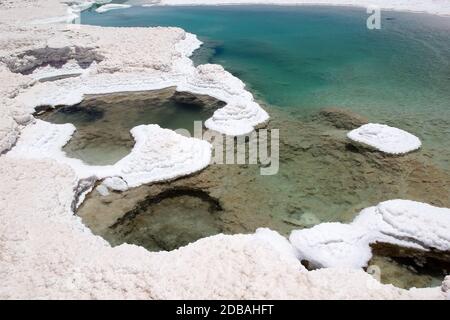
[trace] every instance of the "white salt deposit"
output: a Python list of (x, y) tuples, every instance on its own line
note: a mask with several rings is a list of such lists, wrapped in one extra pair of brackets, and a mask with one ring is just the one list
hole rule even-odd
[(124, 9), (132, 7), (130, 6), (132, 5), (120, 4), (105, 4), (96, 9), (95, 11), (99, 13), (104, 13), (113, 10)]
[[(340, 267), (307, 272), (299, 262), (298, 257), (324, 264), (342, 263), (344, 249), (351, 252), (352, 263), (340, 264), (346, 266), (363, 264), (354, 258), (353, 252), (361, 251), (366, 238), (357, 229), (366, 228), (372, 242), (383, 234), (382, 239), (413, 246), (444, 249), (448, 247), (447, 210), (416, 203), (393, 202), (381, 204), (358, 218), (350, 226), (336, 225), (330, 235), (321, 234), (315, 243), (308, 230), (293, 237), (298, 253), (279, 233), (263, 228), (252, 235), (219, 235), (202, 239), (183, 248), (169, 252), (151, 253), (139, 246), (124, 244), (113, 248), (103, 239), (92, 234), (73, 213), (73, 207), (84, 199), (76, 190), (93, 188), (82, 184), (81, 178), (107, 178), (96, 189), (103, 193), (160, 179), (168, 179), (198, 170), (209, 162), (210, 146), (207, 142), (183, 137), (154, 125), (138, 126), (131, 131), (137, 143), (130, 155), (113, 166), (92, 167), (67, 157), (61, 149), (76, 129), (71, 124), (57, 125), (33, 119), (31, 115), (35, 107), (44, 104), (74, 104), (81, 101), (85, 94), (157, 89), (172, 86), (195, 93), (208, 94), (226, 102), (208, 121), (208, 127), (232, 135), (250, 132), (255, 126), (267, 121), (268, 115), (254, 100), (241, 81), (216, 65), (194, 67), (187, 56), (200, 44), (196, 37), (176, 28), (107, 28), (55, 25), (68, 17), (68, 6), (57, 0), (19, 0), (0, 3), (0, 82), (0, 153), (7, 153), (0, 156), (0, 248), (0, 299), (31, 299), (42, 298), (65, 299), (275, 299), (443, 299), (448, 297), (448, 277), (441, 288), (402, 290), (389, 285), (383, 285), (364, 272)], [(19, 70), (38, 70), (36, 74), (56, 71), (43, 69), (48, 64), (66, 62), (73, 60), (98, 63), (96, 68), (75, 78), (39, 83), (30, 76), (20, 75)], [(30, 26), (26, 23), (37, 19), (51, 24)], [(327, 249), (334, 246), (335, 254)]]
[(355, 142), (368, 146), (389, 154), (404, 154), (419, 149), (421, 146), (421, 141), (415, 136), (403, 130), (385, 125), (369, 123), (351, 131), (347, 134), (348, 138)]
[(376, 206), (367, 208), (361, 211), (351, 224), (325, 223), (315, 226), (310, 229), (296, 230), (291, 233), (290, 241), (300, 254), (300, 258), (311, 262), (316, 267), (347, 267), (358, 268), (365, 267), (372, 257), (370, 244), (377, 242), (389, 243), (401, 246), (423, 250), (431, 250), (450, 251), (450, 209), (437, 207), (419, 202), (398, 199), (382, 202)]

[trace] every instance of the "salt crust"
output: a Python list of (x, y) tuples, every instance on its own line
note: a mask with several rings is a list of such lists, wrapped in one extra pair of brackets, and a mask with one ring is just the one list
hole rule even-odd
[(260, 230), (254, 235), (218, 235), (202, 239), (185, 247), (169, 252), (150, 252), (139, 246), (124, 244), (113, 248), (101, 238), (92, 234), (72, 212), (71, 205), (78, 179), (69, 167), (48, 159), (36, 160), (0, 157), (0, 175), (2, 179), (0, 186), (0, 244), (2, 249), (0, 256), (0, 298), (7, 299), (19, 298), (92, 299), (220, 299), (265, 299), (275, 298), (298, 299), (444, 299), (445, 293), (441, 288), (404, 290), (380, 283), (363, 271), (344, 268), (329, 268), (308, 272), (300, 264), (283, 238), (272, 231)]
[(106, 4), (101, 6), (95, 10), (96, 12), (101, 13), (107, 12), (113, 10), (124, 9), (132, 7), (130, 5), (122, 4)]
[(375, 206), (363, 209), (351, 224), (331, 223), (323, 223), (312, 228), (293, 231), (290, 236), (290, 241), (298, 251), (301, 260), (306, 260), (316, 267), (342, 267), (359, 268), (366, 267), (372, 256), (370, 243), (380, 242), (393, 244), (403, 247), (412, 248), (426, 251), (431, 249), (443, 251), (450, 251), (450, 209), (437, 207), (419, 202), (398, 199), (382, 202)]
[(382, 9), (400, 11), (423, 12), (431, 14), (444, 15), (450, 15), (450, 2), (446, 0), (439, 1), (427, 0), (162, 0), (158, 1), (150, 0), (131, 0), (126, 3), (135, 4), (142, 4), (149, 3), (154, 5), (157, 3), (161, 5), (221, 5), (246, 4), (261, 4), (284, 5), (316, 5), (339, 6), (350, 6), (363, 7), (376, 6)]
[[(389, 285), (382, 285), (365, 272), (343, 268), (329, 268), (308, 272), (298, 263), (299, 253), (282, 237), (269, 229), (260, 229), (253, 235), (219, 235), (202, 239), (183, 248), (169, 252), (151, 253), (141, 247), (126, 244), (112, 248), (106, 241), (92, 234), (72, 212), (75, 193), (79, 188), (80, 178), (71, 165), (48, 159), (41, 159), (42, 153), (60, 156), (60, 148), (75, 130), (72, 125), (55, 125), (33, 120), (30, 114), (35, 106), (24, 98), (34, 96), (45, 101), (36, 88), (49, 86), (47, 93), (59, 88), (52, 83), (42, 84), (33, 82), (32, 77), (10, 72), (3, 57), (45, 47), (73, 48), (74, 38), (85, 59), (93, 52), (84, 50), (91, 44), (104, 55), (100, 70), (90, 71), (83, 80), (98, 76), (97, 88), (110, 86), (110, 80), (122, 89), (127, 87), (127, 75), (139, 82), (135, 72), (173, 72), (186, 66), (182, 52), (189, 52), (194, 47), (181, 40), (184, 32), (175, 28), (134, 29), (118, 30), (91, 27), (63, 28), (47, 25), (31, 28), (17, 25), (36, 19), (46, 19), (50, 23), (67, 13), (67, 7), (56, 0), (41, 1), (22, 0), (0, 4), (0, 26), (2, 33), (0, 56), (0, 79), (2, 83), (0, 99), (0, 152), (5, 152), (16, 142), (16, 147), (6, 155), (0, 156), (0, 222), (0, 266), (0, 298), (76, 298), (101, 299), (222, 298), (371, 299), (440, 299), (448, 297), (448, 278), (441, 288), (403, 290)], [(226, 95), (243, 86), (241, 82), (227, 73), (219, 66), (205, 66), (196, 69), (189, 65), (192, 71), (182, 85), (196, 87), (201, 93)], [(151, 125), (136, 127), (134, 133), (138, 149), (125, 163), (132, 167), (137, 157), (147, 155), (149, 135), (165, 139), (173, 133)], [(227, 124), (226, 112), (222, 109), (209, 125), (231, 132), (236, 128), (248, 132), (237, 119)], [(232, 116), (242, 112), (242, 103), (225, 100)], [(130, 43), (136, 43), (148, 50), (139, 60), (133, 59), (140, 50), (130, 50)], [(69, 85), (74, 79), (58, 80), (63, 88), (80, 88), (80, 84)], [(124, 185), (124, 181), (114, 176), (118, 180), (102, 182), (112, 188)], [(77, 99), (68, 97), (67, 92), (62, 92), (60, 101), (79, 101), (81, 92), (76, 92)], [(426, 242), (437, 246), (441, 237), (429, 237)], [(26, 63), (40, 67), (41, 60), (28, 56), (31, 60)], [(261, 111), (254, 119), (254, 123), (266, 118)], [(359, 225), (365, 226), (363, 217), (381, 213), (361, 215)], [(34, 154), (33, 159), (26, 158), (26, 150)], [(172, 68), (172, 56), (177, 57), (175, 64), (179, 67)], [(176, 147), (180, 137), (176, 137), (172, 147)], [(43, 133), (42, 126), (47, 126), (49, 133)], [(198, 89), (200, 82), (206, 86), (203, 90)], [(406, 228), (405, 234), (417, 232)], [(231, 80), (224, 85), (222, 77)], [(249, 93), (240, 92), (249, 99)], [(21, 140), (15, 141), (21, 131)], [(100, 83), (108, 78), (105, 86)], [(50, 100), (59, 101), (53, 95)], [(144, 162), (152, 158), (144, 156)]]
[(171, 130), (161, 128), (157, 125), (143, 125), (135, 127), (130, 132), (135, 139), (136, 143), (131, 153), (113, 165), (107, 166), (92, 166), (84, 164), (81, 160), (67, 157), (61, 149), (68, 141), (76, 128), (71, 124), (64, 124), (56, 125), (37, 119), (34, 124), (26, 126), (22, 131), (21, 136), (14, 148), (5, 157), (20, 159), (38, 159), (51, 158), (71, 166), (75, 171), (79, 179), (86, 179), (93, 176), (97, 179), (101, 179), (109, 177), (121, 177), (128, 187), (135, 187), (145, 183), (173, 179), (202, 169), (209, 164), (211, 157), (211, 146), (208, 142), (193, 138), (188, 138), (178, 134)]
[(348, 138), (357, 143), (376, 149), (385, 153), (397, 155), (398, 154), (404, 154), (419, 149), (421, 146), (421, 142), (419, 138), (403, 130), (386, 125), (380, 124), (369, 123), (351, 131), (347, 134)]

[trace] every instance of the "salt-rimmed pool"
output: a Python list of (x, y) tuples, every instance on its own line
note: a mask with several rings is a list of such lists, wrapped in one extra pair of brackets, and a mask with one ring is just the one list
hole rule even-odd
[[(209, 205), (201, 200), (184, 195), (159, 202), (149, 209), (113, 228), (100, 222), (96, 233), (104, 235), (113, 245), (126, 241), (146, 246), (153, 251), (165, 247), (152, 242), (173, 243), (167, 232), (162, 232), (168, 239), (154, 239), (153, 234), (162, 235), (161, 230), (170, 230), (176, 235), (184, 221), (182, 217), (187, 213), (193, 213), (192, 221), (200, 221), (199, 233), (188, 236), (189, 241), (218, 232), (253, 232), (256, 227), (267, 226), (286, 234), (291, 230), (309, 226), (326, 221), (350, 221), (360, 209), (388, 199), (405, 198), (449, 207), (448, 187), (450, 126), (450, 71), (450, 24), (446, 18), (418, 14), (382, 12), (382, 30), (369, 31), (366, 27), (367, 14), (361, 9), (314, 7), (229, 6), (225, 7), (138, 7), (98, 14), (91, 10), (82, 14), (82, 23), (109, 26), (179, 26), (197, 35), (206, 44), (192, 57), (196, 63), (218, 63), (246, 82), (251, 92), (267, 105), (273, 120), (271, 128), (281, 128), (281, 166), (279, 175), (261, 178), (252, 167), (210, 167), (198, 176), (182, 179), (167, 187), (194, 187), (204, 190), (221, 204), (221, 214), (210, 215)], [(419, 153), (395, 159), (376, 154), (361, 153), (349, 147), (345, 140), (345, 130), (337, 130), (315, 117), (318, 109), (334, 105), (364, 115), (372, 122), (382, 122), (407, 130), (421, 138), (424, 146)], [(138, 189), (104, 198), (93, 192), (79, 211), (86, 224), (101, 212), (111, 212), (113, 207), (126, 208), (122, 213), (134, 211), (139, 208), (152, 187), (144, 186)], [(402, 266), (385, 258), (375, 257), (374, 262), (385, 269), (383, 281), (392, 282), (401, 273), (405, 278), (395, 283), (399, 286), (431, 286), (439, 281), (410, 267), (406, 273)], [(186, 244), (185, 240), (177, 240), (169, 248)], [(149, 238), (148, 225), (155, 229)], [(163, 219), (165, 209), (171, 219)], [(108, 231), (98, 231), (106, 226)]]
[(42, 113), (37, 117), (49, 122), (59, 124), (71, 123), (76, 126), (76, 131), (70, 141), (65, 145), (63, 149), (69, 157), (77, 158), (91, 165), (106, 165), (113, 164), (129, 154), (135, 142), (130, 133), (132, 128), (142, 124), (157, 124), (164, 128), (175, 130), (180, 129), (188, 130), (193, 135), (194, 121), (203, 121), (209, 118), (217, 108), (223, 107), (224, 103), (211, 97), (177, 92), (172, 88), (165, 89), (146, 92), (120, 93), (104, 95), (92, 95), (87, 97), (80, 103), (74, 106), (64, 106)]

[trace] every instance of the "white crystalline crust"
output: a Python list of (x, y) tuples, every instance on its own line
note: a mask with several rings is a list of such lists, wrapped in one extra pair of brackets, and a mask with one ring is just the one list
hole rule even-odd
[(383, 9), (402, 11), (423, 12), (441, 15), (450, 15), (450, 2), (446, 0), (435, 1), (433, 0), (162, 0), (158, 1), (150, 0), (130, 0), (126, 3), (142, 5), (146, 3), (153, 4), (157, 3), (161, 5), (225, 5), (248, 4), (261, 4), (284, 5), (325, 5), (348, 6), (366, 7), (371, 6), (377, 6)]
[(370, 243), (381, 242), (422, 250), (436, 249), (443, 251), (450, 251), (450, 209), (435, 207), (424, 203), (407, 200), (391, 200), (380, 203), (376, 206), (367, 208), (361, 211), (351, 224), (331, 223), (320, 224), (310, 229), (292, 231), (290, 238), (291, 243), (299, 252), (300, 259), (309, 260), (315, 267), (340, 267), (359, 268), (366, 267), (368, 262), (372, 258)]
[[(5, 47), (11, 50), (4, 50), (8, 67), (13, 70), (32, 70), (29, 76), (21, 76), (27, 79), (44, 79), (72, 75), (79, 75), (54, 81), (35, 82), (17, 91), (5, 110), (19, 110), (28, 117), (27, 124), (31, 119), (31, 115), (37, 106), (72, 105), (81, 102), (85, 95), (117, 92), (150, 90), (174, 87), (178, 90), (210, 95), (226, 102), (225, 106), (215, 112), (205, 125), (209, 128), (231, 135), (249, 134), (258, 125), (267, 121), (268, 115), (254, 100), (241, 81), (217, 65), (201, 65), (196, 68), (188, 57), (201, 43), (195, 36), (177, 28), (104, 28), (84, 26), (64, 27), (40, 26), (40, 32), (29, 31), (31, 38), (22, 32), (6, 32)], [(51, 158), (70, 165), (81, 179), (93, 176), (100, 179), (112, 176), (120, 176), (130, 188), (146, 183), (174, 178), (200, 170), (208, 165), (211, 154), (209, 143), (176, 135), (172, 137), (173, 147), (163, 143), (172, 133), (154, 127), (133, 129), (132, 135), (140, 138), (129, 156), (112, 166), (89, 166), (76, 159), (67, 158), (61, 149), (73, 133), (74, 127), (56, 125), (37, 121), (25, 128), (18, 142), (18, 129), (11, 112), (0, 123), (0, 152), (10, 149), (17, 141), (17, 145), (8, 156), (21, 157)], [(68, 59), (62, 66), (58, 53)], [(31, 43), (24, 45), (16, 39), (25, 39)], [(47, 33), (53, 34), (51, 39), (44, 39)], [(4, 68), (5, 77), (12, 73)], [(151, 156), (152, 152), (162, 157)], [(179, 156), (187, 151), (186, 157)], [(94, 42), (99, 48), (92, 47)], [(78, 62), (83, 62), (83, 68)]]
[(37, 80), (45, 80), (49, 78), (59, 77), (64, 76), (69, 76), (71, 75), (76, 76), (84, 74), (95, 68), (96, 64), (95, 62), (88, 68), (82, 68), (76, 61), (72, 60), (66, 63), (60, 67), (56, 67), (48, 65), (35, 69), (31, 75), (31, 77)]
[(171, 252), (150, 253), (141, 247), (126, 244), (112, 248), (107, 242), (91, 233), (70, 210), (77, 179), (70, 168), (50, 160), (22, 160), (0, 157), (0, 175), (2, 179), (0, 186), (0, 243), (2, 248), (0, 259), (0, 299), (24, 298), (145, 299), (189, 298), (198, 299), (243, 299), (285, 298), (290, 299), (441, 299), (445, 296), (440, 287), (430, 290), (402, 290), (389, 285), (383, 285), (362, 271), (341, 268), (320, 270), (309, 272), (304, 269), (292, 254), (288, 245), (278, 234), (262, 230), (253, 235), (219, 235), (202, 239), (190, 245)]
[(369, 123), (351, 131), (347, 134), (348, 138), (356, 142), (376, 149), (389, 154), (404, 154), (419, 149), (421, 146), (421, 141), (415, 136), (403, 130), (386, 125), (380, 124)]
[[(187, 91), (198, 94), (207, 94), (227, 103), (224, 107), (216, 111), (211, 118), (206, 121), (205, 125), (209, 128), (225, 134), (234, 135), (241, 135), (250, 133), (254, 128), (268, 120), (268, 114), (254, 101), (253, 97), (245, 88), (244, 83), (227, 72), (221, 66), (208, 64), (194, 67), (191, 60), (186, 57), (202, 44), (194, 35), (183, 32), (179, 29), (174, 28), (168, 32), (168, 41), (172, 41), (172, 46), (165, 44), (158, 48), (154, 45), (140, 46), (137, 53), (131, 53), (123, 48), (138, 46), (141, 41), (145, 41), (145, 36), (155, 39), (156, 30), (135, 29), (137, 34), (141, 33), (142, 37), (134, 37), (122, 28), (109, 28), (105, 31), (100, 32), (99, 28), (83, 27), (84, 31), (91, 32), (102, 36), (98, 40), (99, 45), (105, 44), (110, 50), (99, 52), (106, 58), (84, 73), (80, 77), (63, 79), (58, 81), (38, 83), (18, 97), (17, 101), (30, 111), (41, 105), (67, 105), (80, 103), (84, 95), (129, 91), (138, 91), (159, 89), (174, 86), (180, 91)], [(160, 51), (161, 55), (154, 54), (149, 57), (142, 56), (153, 49)], [(122, 42), (112, 43), (121, 35), (128, 38), (126, 43)], [(175, 48), (175, 53), (167, 54)], [(120, 60), (124, 64), (119, 67)], [(44, 71), (34, 71), (38, 73)]]
[[(73, 204), (82, 202), (83, 194), (75, 196), (82, 178), (92, 174), (107, 177), (100, 186), (101, 192), (125, 189), (142, 181), (169, 178), (206, 165), (209, 145), (201, 141), (185, 138), (155, 125), (145, 125), (134, 128), (132, 132), (136, 142), (133, 152), (113, 166), (95, 168), (65, 156), (61, 149), (76, 129), (71, 124), (56, 125), (33, 119), (31, 114), (38, 104), (71, 104), (79, 102), (85, 94), (133, 90), (145, 90), (176, 86), (180, 90), (211, 95), (228, 103), (208, 120), (208, 127), (228, 134), (242, 134), (267, 120), (268, 116), (253, 100), (241, 81), (216, 65), (193, 66), (188, 57), (200, 44), (196, 37), (176, 28), (107, 28), (55, 25), (91, 5), (91, 1), (75, 1), (71, 9), (57, 0), (19, 0), (0, 3), (0, 115), (0, 153), (7, 153), (0, 156), (0, 295), (2, 299), (22, 298), (133, 299), (174, 299), (179, 298), (202, 299), (282, 298), (299, 299), (442, 299), (448, 296), (448, 278), (441, 288), (404, 290), (380, 283), (363, 271), (340, 267), (308, 272), (299, 262), (300, 252), (275, 231), (260, 229), (253, 235), (219, 235), (202, 239), (183, 248), (169, 252), (150, 253), (142, 247), (126, 244), (112, 248), (106, 241), (90, 232), (72, 212)], [(404, 224), (403, 220), (395, 218), (397, 210), (383, 207), (359, 218), (360, 228), (367, 227), (363, 218), (372, 215), (379, 225), (378, 230), (399, 229), (398, 224), (390, 222), (385, 225), (379, 215)], [(404, 227), (401, 235), (420, 234), (420, 245), (447, 246), (443, 229), (430, 236), (426, 230)], [(90, 65), (79, 77), (40, 83), (35, 79), (71, 74), (77, 67), (74, 61)], [(359, 232), (348, 232), (348, 227), (340, 227), (348, 233), (344, 238), (348, 243), (359, 239)], [(37, 21), (49, 23), (29, 27), (26, 23)], [(415, 213), (413, 221), (419, 223), (424, 217)], [(22, 75), (18, 71), (30, 71), (30, 75)], [(171, 170), (161, 166), (164, 160)], [(64, 66), (55, 69), (53, 63)], [(332, 237), (337, 240), (338, 229)], [(403, 241), (394, 237), (391, 241)]]
[(113, 165), (105, 166), (92, 166), (84, 164), (81, 160), (67, 157), (61, 149), (68, 141), (76, 128), (71, 124), (53, 124), (37, 119), (34, 124), (29, 125), (23, 129), (20, 138), (13, 149), (5, 155), (9, 158), (22, 159), (38, 159), (51, 158), (71, 166), (75, 171), (80, 180), (94, 176), (98, 179), (117, 176), (121, 177), (128, 187), (134, 187), (147, 183), (171, 179), (198, 171), (204, 168), (209, 164), (211, 157), (211, 146), (208, 142), (192, 138), (188, 138), (180, 135), (171, 130), (161, 128), (157, 125), (143, 125), (135, 127), (131, 131), (136, 143), (131, 153)]
[(323, 223), (309, 229), (296, 230), (291, 233), (290, 237), (290, 241), (294, 247), (298, 250), (300, 260), (307, 260), (313, 267), (336, 267), (359, 268), (366, 266), (371, 257), (371, 253), (368, 240), (364, 230), (353, 226), (339, 223)]
[(113, 10), (124, 9), (132, 7), (130, 5), (122, 4), (105, 4), (95, 10), (96, 12), (101, 13), (107, 12)]
[(119, 177), (111, 177), (104, 179), (102, 183), (103, 186), (109, 189), (117, 191), (125, 191), (128, 189), (128, 185), (127, 184), (124, 180)]

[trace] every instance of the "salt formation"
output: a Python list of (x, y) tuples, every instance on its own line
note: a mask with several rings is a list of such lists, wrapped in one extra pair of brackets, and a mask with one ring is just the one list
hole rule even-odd
[(405, 247), (410, 247), (422, 250), (426, 250), (435, 249), (441, 251), (446, 251), (450, 250), (450, 209), (437, 207), (427, 204), (419, 202), (407, 200), (391, 200), (380, 203), (376, 206), (365, 209), (357, 216), (352, 224), (357, 227), (364, 228), (372, 238), (371, 242), (377, 241), (395, 244)]
[(403, 130), (385, 125), (369, 123), (351, 131), (346, 136), (354, 142), (368, 146), (389, 154), (404, 154), (419, 149), (421, 145), (421, 141), (415, 136)]
[[(75, 16), (67, 5), (57, 0), (20, 0), (0, 3), (0, 79), (2, 83), (0, 99), (0, 153), (0, 176), (2, 180), (0, 187), (0, 298), (5, 299), (75, 299), (155, 299), (172, 298), (209, 299), (213, 298), (234, 299), (252, 298), (257, 299), (283, 298), (312, 299), (442, 299), (447, 296), (448, 280), (440, 288), (404, 290), (379, 283), (364, 271), (345, 268), (332, 268), (309, 272), (302, 267), (292, 246), (274, 231), (260, 230), (254, 235), (218, 235), (202, 239), (185, 247), (169, 252), (151, 253), (141, 247), (125, 244), (113, 248), (103, 239), (92, 234), (73, 213), (74, 205), (82, 200), (83, 191), (91, 189), (92, 176), (107, 178), (101, 185), (112, 189), (135, 185), (155, 179), (166, 179), (194, 171), (207, 164), (209, 144), (199, 140), (184, 138), (169, 130), (162, 129), (155, 125), (140, 126), (132, 129), (137, 144), (130, 155), (114, 166), (92, 167), (65, 156), (61, 149), (76, 129), (71, 125), (56, 125), (33, 119), (31, 115), (36, 107), (43, 105), (73, 104), (79, 102), (85, 94), (135, 90), (147, 90), (172, 86), (195, 93), (206, 93), (226, 102), (226, 106), (215, 113), (208, 123), (210, 127), (227, 134), (245, 134), (268, 119), (268, 115), (254, 101), (241, 82), (220, 67), (208, 65), (195, 68), (187, 57), (200, 43), (195, 37), (177, 28), (103, 28), (83, 26), (64, 26), (53, 24)], [(76, 77), (38, 83), (28, 72), (42, 72), (47, 65), (64, 64), (74, 60), (80, 65), (96, 63), (96, 67)], [(421, 232), (419, 240), (431, 246), (446, 245), (448, 240), (440, 234), (423, 239)], [(374, 214), (394, 219), (399, 211), (390, 205), (379, 210)], [(401, 234), (413, 235), (416, 230), (404, 228)], [(51, 24), (26, 25), (38, 21)], [(424, 218), (415, 213), (415, 222)], [(395, 231), (399, 225), (389, 223)]]
[[(52, 37), (51, 47), (44, 50), (32, 46), (26, 50), (22, 48), (9, 53), (3, 58), (10, 70), (25, 72), (32, 70), (31, 77), (36, 79), (72, 75), (75, 71), (79, 76), (36, 83), (19, 92), (14, 100), (14, 104), (20, 106), (21, 111), (30, 114), (39, 106), (73, 105), (81, 102), (86, 94), (102, 94), (116, 92), (154, 90), (175, 86), (180, 91), (188, 91), (195, 94), (206, 94), (226, 102), (225, 106), (215, 112), (205, 125), (209, 128), (231, 135), (247, 134), (257, 126), (267, 121), (268, 115), (254, 100), (243, 83), (219, 66), (213, 65), (203, 65), (195, 68), (188, 56), (202, 44), (196, 37), (177, 28), (167, 28), (165, 32), (161, 32), (161, 28), (134, 28), (134, 34), (122, 28), (101, 28), (84, 26), (63, 31), (77, 37), (76, 43), (68, 37)], [(63, 127), (38, 121), (24, 131), (30, 134), (24, 134), (10, 156), (43, 158), (49, 157), (72, 166), (82, 180), (92, 175), (100, 179), (114, 175), (121, 176), (130, 187), (145, 183), (178, 177), (204, 168), (209, 163), (211, 146), (206, 142), (196, 141), (203, 146), (191, 151), (197, 153), (184, 167), (184, 172), (180, 171), (181, 165), (175, 155), (173, 161), (178, 163), (176, 171), (165, 158), (161, 160), (167, 174), (142, 171), (135, 166), (131, 166), (136, 148), (127, 158), (127, 162), (121, 161), (113, 166), (89, 166), (75, 159), (68, 158), (61, 149), (73, 133), (74, 128), (64, 127), (64, 132), (60, 132)], [(5, 147), (10, 148), (14, 139), (11, 135), (13, 122), (8, 123), (4, 120), (6, 129), (3, 138)], [(43, 153), (40, 144), (43, 140), (54, 149), (48, 153)], [(94, 40), (103, 48), (98, 51), (87, 45)], [(19, 33), (10, 35), (12, 41), (23, 35)], [(56, 68), (50, 65), (63, 62), (62, 67)], [(127, 38), (127, 42), (116, 41), (118, 37)], [(35, 45), (39, 45), (41, 39), (37, 38)], [(36, 152), (27, 152), (31, 148)], [(90, 66), (83, 69), (81, 65)]]
[(430, 250), (445, 251), (450, 251), (450, 209), (435, 207), (428, 204), (406, 200), (391, 200), (380, 203), (376, 206), (367, 208), (361, 211), (351, 224), (329, 223), (320, 224), (310, 229), (298, 230), (291, 232), (290, 241), (299, 252), (300, 259), (309, 261), (314, 267), (346, 267), (359, 268), (366, 267), (372, 256), (370, 244), (380, 242), (426, 251)]
[(95, 10), (96, 12), (101, 13), (107, 12), (113, 10), (130, 8), (131, 6), (132, 5), (120, 4), (105, 4)]
[[(368, 7), (374, 5), (382, 9), (405, 11), (422, 12), (433, 14), (446, 15), (450, 15), (450, 7), (447, 1), (443, 1), (423, 0), (419, 1), (397, 0), (378, 0), (374, 2), (373, 0), (161, 0), (157, 3), (164, 5), (220, 5), (243, 4), (297, 5), (326, 5), (347, 6)], [(137, 0), (141, 4), (146, 3), (155, 4), (155, 0)], [(136, 0), (128, 0), (129, 3), (136, 3)]]
[(150, 253), (141, 247), (125, 244), (112, 248), (107, 242), (91, 233), (72, 212), (71, 204), (78, 179), (69, 167), (47, 159), (43, 160), (16, 159), (0, 157), (0, 175), (2, 179), (0, 186), (0, 228), (2, 251), (0, 262), (0, 297), (6, 299), (18, 298), (137, 299), (181, 299), (186, 298), (203, 299), (220, 298), (224, 299), (241, 298), (266, 299), (275, 298), (318, 299), (322, 298), (335, 299), (443, 299), (445, 295), (441, 288), (423, 290), (417, 289), (405, 290), (382, 284), (363, 271), (340, 268), (325, 269), (309, 272), (303, 269), (299, 262), (288, 253), (289, 246), (284, 241), (277, 250), (267, 235), (219, 235), (202, 239), (185, 247), (170, 252)]
[(371, 257), (371, 254), (368, 240), (363, 229), (340, 223), (323, 223), (308, 229), (296, 230), (291, 233), (290, 237), (290, 241), (299, 253), (300, 260), (305, 260), (309, 263), (311, 267), (335, 267), (358, 268), (366, 266)]
[(124, 180), (119, 177), (108, 177), (110, 178), (106, 178), (102, 183), (102, 185), (111, 190), (118, 191), (124, 191), (128, 189), (128, 185), (127, 184)]

